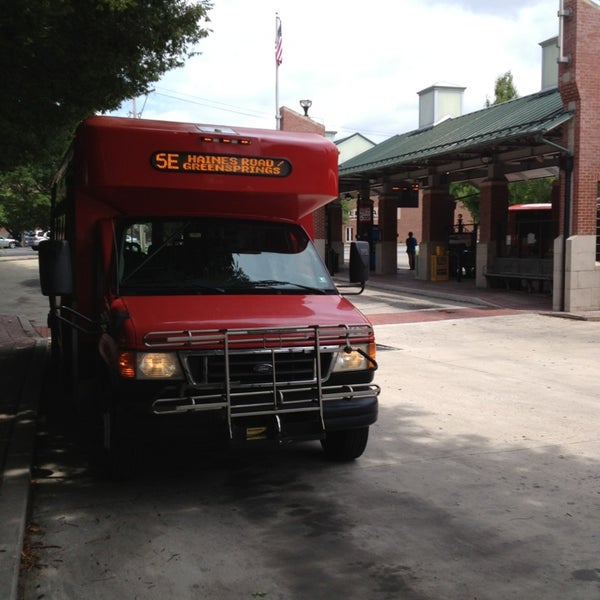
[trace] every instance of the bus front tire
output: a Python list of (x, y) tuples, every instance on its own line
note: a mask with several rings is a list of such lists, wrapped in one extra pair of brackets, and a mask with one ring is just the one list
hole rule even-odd
[(324, 451), (327, 458), (337, 461), (350, 461), (362, 456), (368, 442), (369, 430), (368, 426), (363, 428), (327, 432), (325, 438), (321, 442)]

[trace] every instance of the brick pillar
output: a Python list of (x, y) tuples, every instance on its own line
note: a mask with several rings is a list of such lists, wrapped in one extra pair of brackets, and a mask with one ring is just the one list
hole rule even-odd
[(553, 225), (552, 230), (552, 236), (554, 240), (559, 235), (561, 219), (561, 208), (562, 204), (561, 197), (561, 187), (559, 181), (554, 181), (552, 185), (551, 196), (551, 205), (552, 203), (551, 217)]
[(480, 216), (479, 239), (477, 246), (476, 287), (486, 287), (487, 283), (484, 274), (485, 268), (488, 264), (492, 263), (498, 254), (498, 245), (505, 242), (505, 238), (507, 231), (509, 197), (508, 182), (504, 177), (485, 179), (480, 185)]
[[(334, 256), (337, 256), (337, 268), (342, 267), (344, 258), (344, 250), (342, 234), (343, 232), (342, 206), (339, 198), (326, 205), (326, 216), (327, 220), (326, 233), (326, 237), (328, 244), (328, 260), (332, 261)], [(328, 265), (330, 268), (335, 265)]]
[(596, 208), (600, 175), (600, 70), (597, 63), (600, 52), (600, 7), (587, 0), (565, 0), (565, 9), (572, 9), (572, 16), (564, 20), (564, 41), (563, 54), (570, 57), (570, 62), (559, 66), (559, 90), (566, 108), (575, 112), (573, 119), (564, 127), (563, 144), (570, 149), (574, 155), (571, 230), (572, 235), (596, 235)]
[(422, 213), (422, 239), (418, 240), (419, 248), (417, 279), (430, 279), (430, 257), (435, 254), (437, 246), (447, 249), (448, 235), (452, 231), (454, 219), (454, 200), (449, 194), (448, 185), (436, 183), (435, 181), (433, 185), (423, 188), (421, 193)]
[[(570, 60), (559, 65), (558, 86), (565, 108), (574, 112), (573, 118), (563, 126), (563, 145), (571, 151), (573, 157), (572, 186), (565, 186), (565, 171), (561, 171), (561, 230), (563, 234), (555, 247), (555, 258), (560, 254), (561, 269), (556, 273), (556, 258), (553, 294), (553, 308), (566, 311), (589, 310), (600, 310), (600, 273), (596, 267), (597, 219), (597, 202), (600, 178), (600, 70), (597, 63), (600, 52), (600, 6), (588, 0), (565, 0), (563, 8), (571, 14), (563, 20), (564, 42), (561, 54)], [(563, 214), (566, 201), (570, 204), (568, 211), (570, 225), (565, 233)], [(563, 271), (563, 249), (565, 250)]]
[(396, 274), (397, 270), (397, 246), (398, 242), (397, 223), (397, 197), (392, 195), (386, 195), (382, 194), (378, 198), (379, 223), (380, 239), (376, 246), (376, 273), (381, 274)]
[(325, 260), (326, 240), (326, 207), (320, 207), (313, 213), (314, 221), (314, 237), (313, 239), (316, 247), (321, 257)]
[[(325, 126), (312, 120), (311, 118), (300, 114), (293, 110), (284, 106), (280, 108), (280, 126), (281, 130), (312, 133), (316, 133), (321, 135), (325, 135)], [(313, 241), (322, 259), (325, 260), (327, 238), (326, 231), (326, 207), (322, 207), (313, 212), (314, 222), (314, 228), (307, 227), (308, 233), (314, 233)]]

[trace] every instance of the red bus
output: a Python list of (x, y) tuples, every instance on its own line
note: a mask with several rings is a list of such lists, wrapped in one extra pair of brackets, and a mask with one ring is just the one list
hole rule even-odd
[(506, 240), (505, 255), (520, 258), (538, 258), (543, 259), (552, 257), (554, 240), (558, 234), (558, 222), (553, 212), (551, 203), (532, 203), (530, 204), (517, 204), (509, 206), (508, 225)]
[[(319, 439), (328, 457), (350, 460), (360, 456), (367, 445), (369, 426), (377, 420), (379, 387), (372, 382), (376, 368), (374, 332), (370, 322), (337, 290), (310, 237), (313, 211), (338, 196), (337, 149), (329, 140), (314, 134), (94, 116), (81, 125), (55, 183), (52, 204), (52, 240), (40, 244), (40, 274), (43, 293), (49, 296), (53, 359), (89, 424), (98, 459), (111, 475), (131, 474), (146, 439), (170, 434), (215, 435), (235, 443), (278, 442)], [(369, 270), (363, 247), (352, 248), (362, 277)]]

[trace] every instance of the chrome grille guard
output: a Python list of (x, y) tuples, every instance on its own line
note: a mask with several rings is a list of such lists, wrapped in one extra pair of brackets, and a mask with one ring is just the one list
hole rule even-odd
[[(144, 337), (144, 345), (149, 348), (178, 350), (184, 364), (187, 356), (199, 351), (206, 355), (219, 354), (223, 359), (223, 378), (219, 385), (188, 385), (179, 396), (155, 399), (152, 406), (154, 413), (158, 415), (225, 410), (230, 437), (233, 437), (233, 420), (244, 417), (273, 416), (277, 431), (281, 434), (281, 416), (293, 413), (314, 413), (320, 430), (324, 432), (323, 404), (328, 401), (371, 397), (380, 393), (380, 387), (371, 383), (352, 385), (324, 385), (323, 380), (329, 373), (322, 373), (323, 355), (352, 349), (358, 344), (374, 343), (372, 326), (366, 325), (348, 325), (254, 328), (214, 330), (182, 330), (149, 332)], [(259, 352), (263, 363), (267, 356), (272, 360), (272, 375), (269, 381), (252, 384), (232, 380), (232, 364), (238, 355)], [(287, 352), (302, 352), (312, 360), (313, 376), (300, 382), (278, 380), (276, 356)], [(375, 370), (378, 366), (370, 359)]]

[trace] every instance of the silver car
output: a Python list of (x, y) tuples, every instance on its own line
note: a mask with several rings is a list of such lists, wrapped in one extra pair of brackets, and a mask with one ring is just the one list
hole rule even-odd
[(14, 248), (20, 245), (18, 241), (9, 237), (3, 236), (0, 235), (0, 248)]
[(47, 231), (49, 232), (41, 232), (35, 235), (30, 241), (30, 245), (32, 249), (36, 251), (39, 250), (39, 246), (40, 242), (44, 241), (49, 239), (49, 233), (51, 232)]

